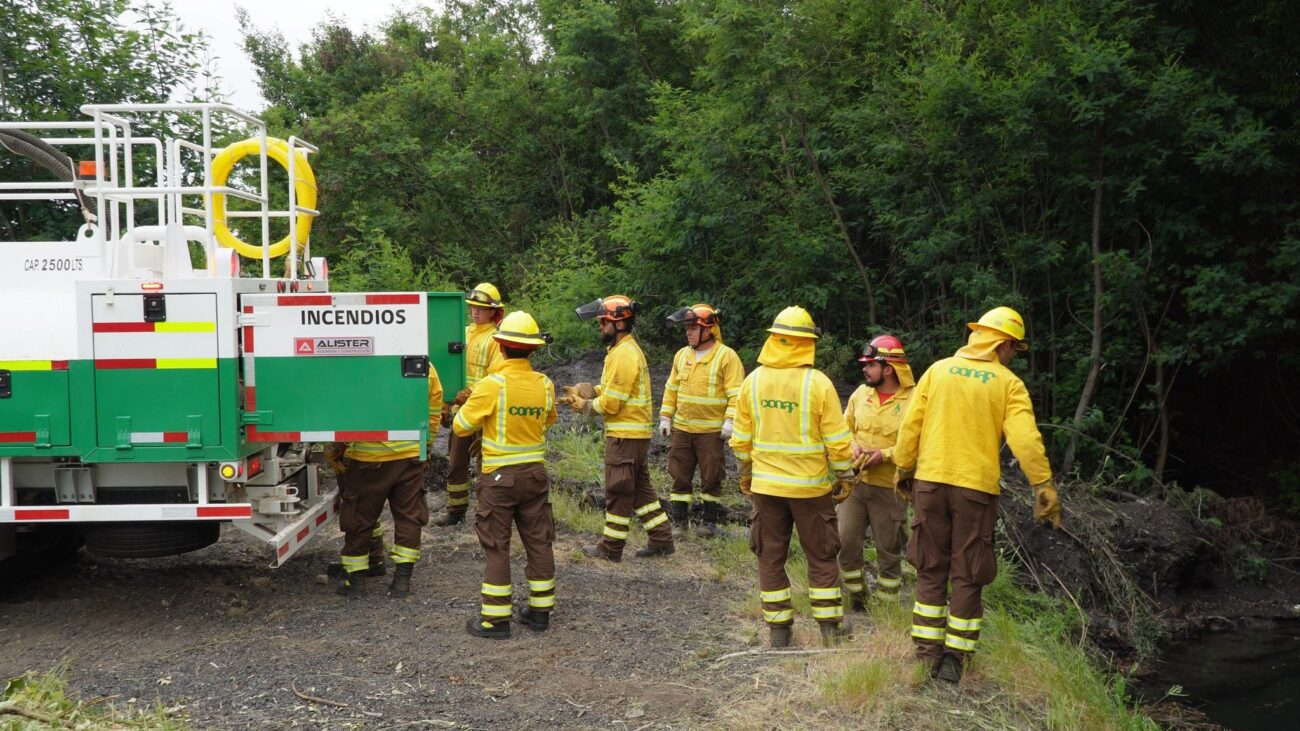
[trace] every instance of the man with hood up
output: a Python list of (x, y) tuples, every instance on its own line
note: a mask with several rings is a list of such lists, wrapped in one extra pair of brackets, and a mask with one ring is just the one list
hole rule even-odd
[(1017, 352), (1027, 351), (1024, 320), (1010, 307), (996, 307), (968, 326), (971, 331), (967, 344), (952, 357), (935, 362), (920, 379), (900, 429), (894, 455), (900, 489), (911, 494), (915, 510), (907, 556), (918, 572), (911, 633), (918, 658), (931, 664), (930, 677), (959, 683), (965, 662), (975, 653), (982, 622), (982, 587), (992, 582), (997, 572), (994, 533), (1000, 489), (1000, 451), (1004, 438), (1036, 493), (1034, 516), (1059, 528), (1060, 508), (1049, 464), (1025, 384), (1008, 367)]
[(737, 401), (734, 429), (730, 444), (740, 464), (740, 488), (753, 502), (750, 545), (758, 560), (761, 602), (772, 648), (788, 647), (793, 621), (792, 593), (785, 565), (795, 527), (808, 564), (809, 595), (813, 616), (819, 625), (824, 645), (831, 645), (848, 636), (851, 628), (844, 619), (837, 559), (840, 545), (834, 504), (852, 491), (850, 433), (843, 418), (837, 393), (828, 377), (814, 368), (815, 348), (820, 332), (806, 310), (796, 306), (785, 308), (775, 319), (759, 359), (760, 366), (744, 379)]

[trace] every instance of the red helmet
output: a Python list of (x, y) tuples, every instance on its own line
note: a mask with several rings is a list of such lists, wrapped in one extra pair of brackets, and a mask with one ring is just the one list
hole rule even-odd
[(862, 355), (857, 359), (861, 364), (873, 360), (885, 363), (908, 363), (902, 342), (894, 335), (884, 334), (874, 338), (864, 348)]

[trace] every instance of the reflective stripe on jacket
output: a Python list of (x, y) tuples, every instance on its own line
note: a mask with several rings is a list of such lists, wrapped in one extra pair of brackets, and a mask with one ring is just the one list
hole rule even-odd
[(745, 375), (744, 367), (735, 351), (722, 343), (717, 343), (696, 362), (694, 349), (688, 346), (683, 348), (674, 356), (672, 369), (665, 387), (660, 415), (671, 418), (674, 427), (688, 433), (720, 432), (724, 419), (734, 418), (736, 399)]
[(493, 337), (498, 329), (496, 323), (468, 324), (465, 329), (466, 346), (465, 355), (466, 388), (472, 388), (489, 373), (493, 365), (503, 360), (499, 345)]
[(545, 461), (545, 431), (556, 419), (553, 384), (547, 376), (534, 371), (525, 357), (500, 360), (472, 391), (471, 396), (457, 413), (452, 425), (453, 430), (458, 436), (466, 437), (482, 429), (482, 467), (486, 474), (505, 466)]
[(740, 460), (752, 460), (752, 492), (782, 497), (817, 497), (829, 492), (834, 481), (832, 471), (847, 470), (851, 464), (850, 434), (841, 412), (839, 399), (829, 379), (821, 372), (809, 366), (787, 367), (760, 366), (745, 378), (738, 398), (731, 446)]
[(862, 384), (849, 398), (844, 414), (846, 423), (853, 435), (854, 442), (865, 449), (880, 449), (884, 458), (883, 462), (859, 473), (859, 481), (872, 485), (892, 489), (895, 481), (896, 467), (893, 462), (893, 453), (900, 426), (912, 397), (913, 387), (901, 387), (882, 407), (877, 390)]
[[(367, 462), (381, 462), (407, 458), (415, 458), (419, 456), (420, 444), (418, 440), (398, 440), (400, 441), (350, 442), (345, 452), (345, 457)], [(429, 436), (431, 440), (438, 427), (443, 403), (443, 388), (435, 368), (430, 363), (428, 379)]]
[(893, 459), (900, 469), (915, 468), (916, 479), (960, 486), (996, 495), (1000, 493), (1000, 448), (1004, 436), (1031, 485), (1038, 484), (1052, 477), (1030, 398), (1022, 380), (997, 360), (978, 360), (958, 355), (938, 361), (927, 370), (916, 387), (911, 404), (900, 428)]
[(654, 429), (648, 368), (644, 354), (633, 336), (629, 334), (609, 349), (605, 358), (600, 385), (596, 387), (598, 395), (593, 403), (593, 410), (604, 418), (606, 437), (638, 439), (650, 439)]

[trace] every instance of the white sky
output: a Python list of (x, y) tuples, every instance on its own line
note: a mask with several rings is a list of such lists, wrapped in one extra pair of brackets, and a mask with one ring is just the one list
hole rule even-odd
[(436, 0), (171, 0), (173, 10), (188, 31), (205, 30), (210, 37), (210, 48), (223, 89), (228, 93), (230, 103), (247, 111), (258, 111), (265, 105), (257, 86), (255, 70), (241, 48), (241, 37), (235, 11), (236, 7), (248, 9), (252, 24), (260, 30), (279, 29), (296, 54), (297, 46), (311, 39), (311, 30), (331, 13), (342, 19), (354, 30), (369, 29), (391, 16), (395, 9), (440, 6)]

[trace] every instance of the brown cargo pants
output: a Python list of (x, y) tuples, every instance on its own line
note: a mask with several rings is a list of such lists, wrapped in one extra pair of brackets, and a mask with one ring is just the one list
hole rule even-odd
[(651, 483), (648, 466), (649, 439), (634, 439), (607, 437), (605, 453), (605, 477), (606, 523), (597, 547), (612, 556), (621, 557), (634, 513), (640, 520), (648, 535), (649, 547), (673, 546), (673, 540), (668, 518)]
[(750, 532), (750, 549), (757, 556), (762, 607), (765, 621), (770, 625), (790, 625), (793, 621), (793, 607), (790, 583), (785, 567), (792, 535), (795, 527), (808, 564), (809, 596), (814, 619), (820, 623), (838, 624), (844, 616), (836, 556), (841, 549), (834, 506), (829, 494), (810, 498), (790, 498), (765, 495), (754, 492), (750, 495), (753, 505)]
[(674, 502), (683, 502), (689, 505), (692, 501), (694, 472), (699, 468), (701, 498), (706, 503), (719, 503), (722, 492), (722, 483), (725, 473), (723, 442), (719, 432), (691, 433), (674, 428), (672, 432), (668, 455), (668, 472), (672, 479), (670, 499)]
[(866, 589), (864, 573), (864, 545), (868, 525), (873, 533), (877, 554), (878, 571), (875, 596), (884, 601), (897, 601), (902, 576), (901, 567), (902, 552), (907, 540), (906, 527), (906, 502), (892, 489), (866, 484), (858, 484), (850, 497), (840, 504), (837, 509), (841, 547), (839, 559), (845, 590), (852, 594), (864, 594)]
[(512, 610), (512, 585), (510, 559), (512, 525), (516, 527), (525, 552), (525, 575), (529, 583), (528, 607), (534, 612), (551, 612), (554, 606), (555, 568), (553, 549), (555, 526), (550, 499), (550, 481), (543, 462), (503, 467), (480, 476), (476, 482), (478, 501), (475, 512), (475, 531), (485, 554), (481, 609), (482, 621), (496, 624), (510, 621)]
[(394, 519), (395, 534), (391, 554), (396, 563), (414, 563), (420, 559), (421, 528), (428, 522), (429, 512), (423, 489), (426, 464), (414, 457), (380, 462), (368, 462), (352, 459), (345, 459), (346, 471), (341, 477), (339, 524), (345, 536), (341, 557), (344, 569), (350, 573), (367, 570), (372, 560), (376, 533), (383, 539), (378, 522), (386, 502)]
[[(911, 632), (918, 658), (933, 661), (946, 652), (964, 659), (975, 651), (983, 615), (981, 588), (992, 582), (997, 573), (994, 534), (998, 503), (997, 495), (946, 484), (915, 480), (912, 492), (915, 512), (912, 522), (912, 538), (908, 546), (907, 558), (918, 570)], [(950, 607), (947, 587), (951, 581)]]
[(481, 434), (477, 432), (467, 437), (461, 437), (450, 431), (448, 439), (448, 448), (449, 468), (447, 480), (448, 499), (446, 508), (448, 513), (463, 514), (467, 511), (470, 499), (470, 476), (471, 460), (479, 457), (481, 448), (480, 438)]

